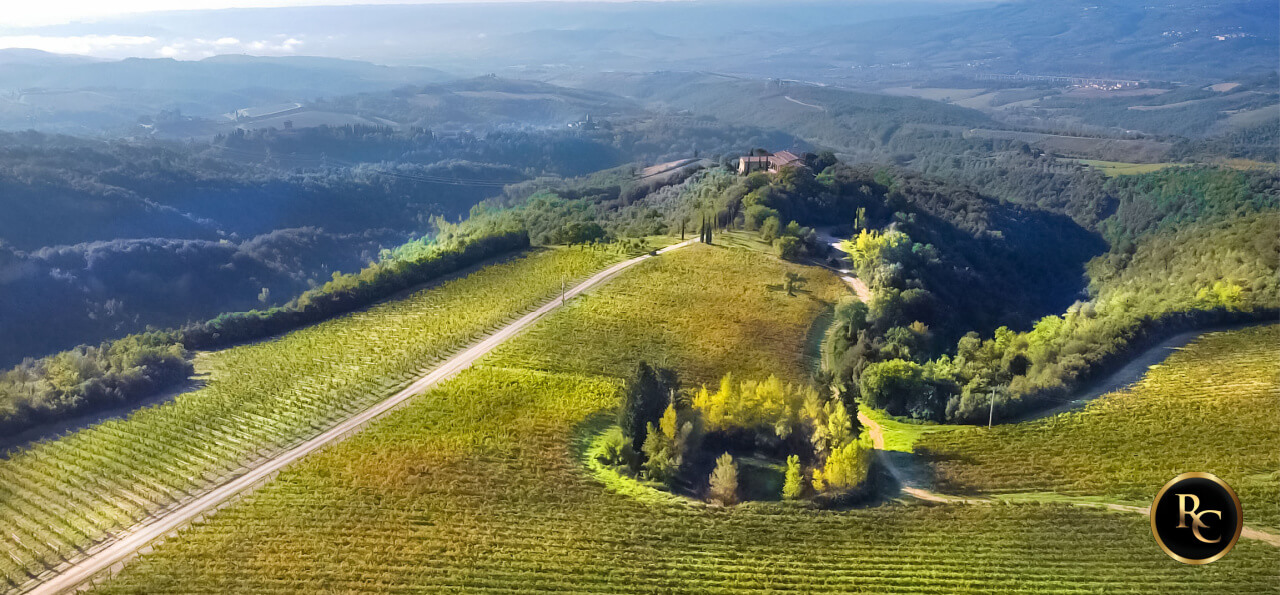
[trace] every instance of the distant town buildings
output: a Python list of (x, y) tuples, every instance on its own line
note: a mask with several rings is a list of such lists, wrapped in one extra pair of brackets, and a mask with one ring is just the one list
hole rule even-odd
[(1117, 79), (1081, 77), (1020, 74), (1007, 74), (984, 73), (976, 75), (976, 80), (1001, 81), (1036, 82), (1045, 82), (1077, 87), (1095, 88), (1109, 90), (1139, 87), (1143, 81)]
[(758, 171), (766, 171), (772, 173), (776, 173), (784, 167), (804, 167), (805, 163), (800, 157), (789, 151), (780, 151), (776, 153), (768, 153), (764, 155), (747, 155), (739, 158), (738, 173), (745, 175)]

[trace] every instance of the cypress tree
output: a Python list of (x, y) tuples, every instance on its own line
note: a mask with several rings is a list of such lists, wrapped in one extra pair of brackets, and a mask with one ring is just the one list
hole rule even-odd
[(656, 371), (645, 362), (641, 361), (637, 365), (636, 370), (624, 389), (622, 408), (619, 413), (618, 423), (627, 439), (631, 442), (634, 452), (642, 453), (649, 426), (658, 423), (669, 403), (669, 389), (663, 382), (669, 379), (674, 380), (674, 374), (663, 370)]

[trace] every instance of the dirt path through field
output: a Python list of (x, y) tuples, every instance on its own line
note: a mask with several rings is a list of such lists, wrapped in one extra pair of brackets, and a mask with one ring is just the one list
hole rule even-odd
[(820, 110), (824, 112), (829, 111), (825, 107), (818, 105), (807, 103), (796, 99), (789, 96), (783, 96), (786, 100), (796, 104), (811, 108)]
[[(901, 487), (902, 493), (922, 501), (950, 504), (962, 503), (967, 504), (994, 504), (1002, 501), (998, 499), (941, 494), (916, 485), (912, 474), (900, 468), (887, 453), (882, 426), (859, 410), (858, 417), (861, 424), (867, 429), (876, 450), (876, 456), (890, 474)], [(1079, 500), (1075, 502), (1069, 498), (1053, 500), (1075, 506), (1094, 508), (1103, 508), (1116, 511), (1149, 515), (1150, 508), (1117, 503)], [(1280, 548), (1280, 535), (1245, 526), (1240, 534), (1242, 538), (1264, 542), (1274, 547)], [(1017, 497), (1017, 494), (1002, 494), (1003, 497)]]
[(1132, 357), (1125, 365), (1115, 371), (1077, 391), (1060, 405), (1006, 421), (1000, 423), (1018, 423), (1055, 416), (1061, 413), (1081, 408), (1091, 401), (1106, 394), (1127, 389), (1141, 380), (1152, 366), (1159, 364), (1175, 352), (1208, 333), (1237, 330), (1271, 322), (1271, 321), (1259, 323), (1250, 323), (1227, 325), (1178, 333)]
[(594, 275), (533, 311), (504, 326), (441, 364), (406, 388), (295, 447), (258, 463), (244, 473), (198, 495), (191, 501), (175, 509), (160, 513), (90, 550), (87, 556), (58, 570), (56, 575), (42, 577), (43, 581), (18, 591), (51, 595), (75, 590), (103, 574), (112, 574), (122, 568), (136, 554), (193, 522), (231, 502), (234, 497), (250, 492), (268, 482), (287, 466), (309, 454), (361, 431), (371, 422), (415, 396), (469, 367), (489, 352), (571, 299), (609, 280), (624, 270), (660, 254), (692, 245), (696, 240), (689, 240), (657, 251), (654, 255), (648, 254), (618, 263)]
[(831, 246), (835, 254), (839, 255), (837, 259), (839, 263), (838, 268), (819, 261), (813, 261), (815, 265), (823, 267), (837, 273), (844, 282), (850, 286), (861, 301), (870, 305), (872, 298), (871, 291), (865, 282), (853, 275), (851, 261), (842, 247), (842, 240), (834, 236), (827, 230), (816, 230), (821, 241)]
[(886, 454), (884, 436), (882, 427), (863, 412), (858, 411), (858, 420), (867, 430), (871, 438), (878, 458), (885, 468), (900, 486), (902, 492), (920, 500), (942, 503), (975, 503), (990, 504), (992, 500), (940, 494), (918, 486), (906, 471), (902, 469)]

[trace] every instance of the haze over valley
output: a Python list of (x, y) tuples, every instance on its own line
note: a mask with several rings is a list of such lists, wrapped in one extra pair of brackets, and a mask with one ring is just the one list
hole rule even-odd
[[(878, 1), (463, 2), (246, 8), (251, 2), (212, 0), (182, 11), (137, 1), (86, 12), (55, 0), (0, 23), (0, 550), (0, 591), (17, 593), (318, 592), (1169, 592), (1274, 592), (1280, 552), (1280, 386), (1274, 373), (1280, 313), (1280, 9), (1274, 1)], [(1230, 487), (1244, 520), (1214, 559), (1192, 567), (1163, 540), (1155, 497), (1184, 472), (1208, 473)]]

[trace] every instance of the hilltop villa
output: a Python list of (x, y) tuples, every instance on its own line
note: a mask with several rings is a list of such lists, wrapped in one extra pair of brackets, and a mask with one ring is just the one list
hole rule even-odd
[(771, 173), (777, 173), (781, 168), (789, 166), (804, 167), (804, 161), (796, 155), (788, 151), (780, 151), (775, 153), (758, 156), (747, 155), (739, 158), (738, 170), (740, 174), (745, 175), (758, 171), (767, 171)]

